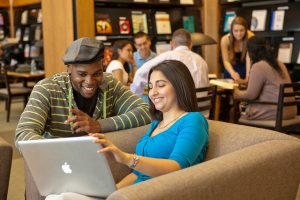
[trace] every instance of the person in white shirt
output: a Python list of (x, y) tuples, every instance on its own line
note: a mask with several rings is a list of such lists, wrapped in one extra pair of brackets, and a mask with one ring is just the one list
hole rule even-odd
[(163, 53), (154, 58), (147, 62), (138, 69), (137, 70), (134, 76), (133, 82), (130, 87), (132, 92), (136, 93), (137, 95), (142, 96), (144, 91), (144, 87), (148, 81), (148, 74), (151, 68), (162, 62), (166, 60), (175, 60), (180, 61), (186, 65), (191, 73), (192, 76), (195, 83), (196, 88), (204, 87), (208, 86), (209, 82), (208, 77), (208, 67), (206, 61), (199, 55), (191, 51), (192, 46), (191, 37), (190, 33), (183, 29), (178, 29), (173, 33), (171, 42), (170, 43), (172, 50)]
[[(109, 64), (106, 69), (106, 72), (111, 73), (112, 73), (113, 77), (115, 78), (125, 85), (132, 81), (132, 77), (136, 69), (135, 63), (133, 57), (133, 48), (131, 42), (127, 40), (117, 40), (112, 47), (112, 60)], [(132, 71), (130, 71), (129, 63), (132, 67)]]

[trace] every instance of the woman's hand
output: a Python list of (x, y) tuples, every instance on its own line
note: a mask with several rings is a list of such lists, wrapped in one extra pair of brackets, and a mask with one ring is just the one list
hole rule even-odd
[(111, 153), (116, 161), (123, 164), (128, 165), (126, 166), (130, 165), (130, 164), (132, 160), (132, 154), (129, 154), (122, 151), (109, 140), (108, 140), (104, 134), (96, 133), (91, 133), (90, 136), (96, 137), (96, 141), (95, 139), (94, 142), (97, 143), (101, 144), (103, 148), (99, 150), (98, 149), (98, 153)]
[(240, 80), (241, 79), (239, 74), (237, 72), (233, 72), (232, 74), (231, 72), (231, 76), (234, 80), (235, 81)]

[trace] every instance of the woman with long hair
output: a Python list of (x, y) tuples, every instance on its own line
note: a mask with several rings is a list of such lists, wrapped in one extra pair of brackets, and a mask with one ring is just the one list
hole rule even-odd
[(238, 16), (234, 18), (231, 24), (231, 28), (230, 32), (222, 37), (221, 42), (221, 48), (222, 58), (223, 64), (225, 68), (224, 73), (224, 78), (230, 78), (235, 81), (242, 82), (246, 82), (248, 77), (249, 69), (250, 71), (250, 62), (247, 56), (247, 47), (246, 49), (247, 40), (255, 34), (248, 30), (247, 21), (243, 18)]
[[(134, 74), (136, 70), (136, 66), (133, 57), (133, 48), (131, 42), (127, 40), (118, 40), (113, 44), (112, 49), (112, 60), (109, 64), (106, 69), (106, 72), (111, 73), (112, 73), (115, 78), (125, 85), (126, 85), (131, 82)], [(132, 69), (130, 69), (130, 64), (132, 67)]]
[[(247, 46), (251, 62), (251, 67), (249, 79), (248, 86), (246, 90), (234, 89), (234, 99), (242, 100), (251, 102), (246, 106), (245, 111), (240, 117), (248, 119), (267, 120), (272, 120), (276, 119), (277, 105), (270, 105), (255, 103), (256, 102), (271, 102), (278, 103), (278, 99), (279, 91), (280, 84), (287, 83), (292, 83), (287, 69), (284, 64), (277, 60), (270, 46), (264, 38), (255, 36), (248, 40)], [(283, 119), (287, 119), (292, 118), (296, 115), (296, 107), (289, 107), (284, 111)], [(252, 104), (251, 101), (255, 101)]]

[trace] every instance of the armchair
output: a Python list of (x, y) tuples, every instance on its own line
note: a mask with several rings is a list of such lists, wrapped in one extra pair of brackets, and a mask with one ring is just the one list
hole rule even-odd
[(7, 198), (8, 189), (10, 176), (11, 167), (12, 159), (12, 152), (13, 154), (12, 146), (10, 145), (4, 140), (0, 137), (0, 199), (2, 200), (6, 200)]
[[(219, 199), (226, 200), (254, 200), (252, 199), (294, 200), (296, 196), (298, 187), (300, 180), (300, 140), (296, 138), (270, 130), (263, 129), (209, 120), (209, 145), (205, 162), (199, 164), (191, 167), (154, 178), (150, 180), (123, 188), (112, 193), (107, 199), (110, 200), (138, 200), (167, 199), (178, 200), (185, 199), (196, 200), (200, 199), (211, 200), (215, 200)], [(144, 126), (138, 128), (109, 133), (105, 134), (117, 145), (126, 152), (134, 152), (136, 141), (147, 131), (148, 126)], [(121, 165), (110, 159), (108, 159), (114, 177), (117, 182), (127, 175), (131, 171), (125, 166)], [(26, 191), (27, 199), (33, 200), (41, 198), (35, 188), (34, 183), (31, 179), (30, 173), (27, 169), (26, 186)], [(39, 198), (30, 198), (34, 196)]]

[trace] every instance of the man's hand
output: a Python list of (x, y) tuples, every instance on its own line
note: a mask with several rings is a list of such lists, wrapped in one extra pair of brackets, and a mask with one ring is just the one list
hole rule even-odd
[(74, 116), (69, 116), (67, 120), (63, 123), (66, 124), (68, 124), (72, 122), (73, 122), (72, 129), (75, 130), (76, 133), (82, 132), (93, 133), (97, 132), (101, 132), (101, 127), (100, 123), (92, 118), (87, 114), (83, 112), (78, 109), (71, 109), (70, 112), (72, 112)]

